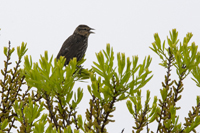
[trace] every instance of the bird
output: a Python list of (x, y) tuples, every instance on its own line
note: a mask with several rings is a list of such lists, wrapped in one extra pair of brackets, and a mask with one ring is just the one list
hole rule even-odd
[(67, 38), (64, 42), (56, 58), (57, 58), (57, 60), (61, 57), (59, 56), (64, 56), (66, 59), (64, 66), (68, 65), (69, 61), (75, 57), (77, 58), (77, 62), (81, 60), (84, 56), (88, 46), (88, 39), (89, 35), (94, 33), (94, 32), (90, 30), (94, 30), (94, 29), (89, 27), (89, 26), (82, 24), (81, 23), (75, 30), (72, 35)]

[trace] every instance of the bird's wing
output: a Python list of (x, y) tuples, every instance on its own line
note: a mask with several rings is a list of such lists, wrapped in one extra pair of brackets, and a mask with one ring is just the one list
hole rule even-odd
[(61, 48), (57, 56), (57, 60), (58, 58), (59, 60), (60, 56), (64, 56), (66, 58), (66, 62), (65, 65), (68, 64), (68, 63), (70, 60), (71, 59), (74, 57), (75, 57), (75, 53), (77, 53), (77, 42), (78, 42), (77, 38), (72, 35), (66, 39)]

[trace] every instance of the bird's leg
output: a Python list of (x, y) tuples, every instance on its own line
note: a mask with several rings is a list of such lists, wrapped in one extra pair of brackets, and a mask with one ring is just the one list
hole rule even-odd
[(77, 64), (77, 66), (80, 70), (79, 69), (79, 74), (81, 74), (82, 69), (85, 69), (80, 65), (79, 67)]

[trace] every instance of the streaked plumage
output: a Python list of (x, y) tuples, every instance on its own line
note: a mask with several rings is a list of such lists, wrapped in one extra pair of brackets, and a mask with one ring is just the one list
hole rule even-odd
[(60, 56), (64, 56), (66, 59), (65, 65), (67, 65), (69, 63), (70, 59), (73, 59), (73, 57), (76, 57), (79, 62), (83, 57), (86, 51), (88, 44), (88, 38), (91, 33), (95, 33), (90, 30), (94, 30), (95, 29), (88, 27), (90, 26), (84, 25), (79, 25), (75, 30), (73, 34), (69, 37), (66, 39), (61, 48), (57, 56), (57, 60), (58, 58), (59, 60)]

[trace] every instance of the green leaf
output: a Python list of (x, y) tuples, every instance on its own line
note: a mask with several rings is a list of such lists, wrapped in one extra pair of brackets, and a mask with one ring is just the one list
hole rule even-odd
[(174, 106), (170, 106), (171, 119), (171, 120), (174, 125), (175, 122), (176, 110)]
[(77, 102), (77, 104), (79, 104), (83, 97), (83, 88), (82, 90), (79, 86), (77, 96), (78, 97)]
[(197, 103), (197, 107), (199, 103), (200, 105), (200, 96), (197, 96), (196, 101)]
[(167, 96), (167, 92), (166, 88), (162, 88), (164, 89), (160, 89), (161, 97), (162, 95), (162, 99), (164, 102)]
[(101, 76), (104, 77), (104, 73), (98, 69), (92, 66), (93, 71), (97, 73)]
[(82, 125), (83, 127), (83, 123), (82, 116), (81, 115), (78, 115), (77, 119), (77, 123), (80, 128), (83, 129), (83, 128)]
[(7, 126), (9, 122), (8, 123), (8, 119), (5, 119), (1, 125), (1, 130), (4, 130)]
[(10, 54), (9, 52), (10, 55), (14, 52), (15, 48), (11, 48), (13, 49), (10, 49)]
[(8, 52), (8, 48), (6, 47), (4, 47), (4, 55), (7, 56)]
[(154, 36), (156, 46), (157, 44), (158, 49), (161, 49), (161, 41), (159, 35), (158, 37), (158, 33), (155, 33)]
[(131, 115), (132, 114), (133, 116), (134, 112), (132, 106), (132, 104), (130, 100), (127, 100), (126, 104), (128, 109)]
[(124, 93), (123, 93), (119, 96), (118, 101), (124, 100), (128, 97), (127, 96), (126, 97)]
[(110, 44), (108, 43), (106, 46), (106, 52), (109, 56), (110, 54), (110, 50), (111, 52), (110, 48)]

